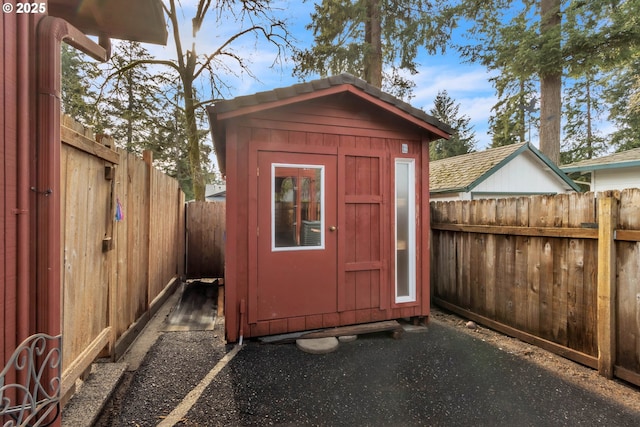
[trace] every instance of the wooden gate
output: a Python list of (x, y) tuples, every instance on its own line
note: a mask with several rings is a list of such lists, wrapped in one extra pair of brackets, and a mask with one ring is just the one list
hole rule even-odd
[(187, 216), (186, 222), (187, 230), (187, 249), (186, 272), (187, 278), (224, 278), (224, 258), (225, 232), (225, 211), (226, 203), (222, 201), (210, 201), (200, 202), (194, 201), (188, 203), (186, 208)]
[(112, 188), (114, 184), (114, 177), (112, 173), (120, 162), (120, 157), (116, 151), (95, 141), (92, 132), (65, 116), (61, 128), (61, 230), (63, 315), (63, 373), (62, 395), (72, 390), (76, 380), (106, 346), (112, 343), (113, 330), (109, 321), (109, 288), (111, 284), (110, 264), (113, 260), (113, 237), (112, 202)]
[[(76, 380), (100, 354), (116, 359), (123, 353), (153, 313), (171, 293), (184, 273), (184, 195), (177, 181), (152, 167), (151, 152), (146, 152), (143, 160), (121, 149), (116, 150), (97, 142), (92, 132), (65, 117), (61, 130), (61, 228), (63, 319), (63, 357), (62, 396), (72, 391)], [(114, 143), (103, 138), (101, 142)]]

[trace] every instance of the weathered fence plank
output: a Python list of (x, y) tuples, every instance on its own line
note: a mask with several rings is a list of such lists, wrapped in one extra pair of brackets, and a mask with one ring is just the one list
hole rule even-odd
[[(589, 366), (597, 367), (600, 353), (600, 371), (606, 375), (612, 374), (640, 385), (640, 285), (637, 279), (640, 270), (640, 189), (621, 192), (619, 207), (612, 207), (612, 212), (619, 220), (610, 233), (611, 242), (605, 255), (601, 233), (607, 219), (603, 208), (596, 209), (596, 199), (593, 193), (460, 202), (435, 202), (431, 203), (432, 243), (431, 277), (434, 301), (484, 322), (537, 343)], [(612, 261), (609, 254), (616, 252)]]
[[(130, 328), (150, 313), (152, 301), (168, 289), (171, 282), (183, 274), (184, 260), (184, 196), (175, 180), (165, 176), (132, 154), (110, 148), (113, 142), (107, 139), (97, 142), (91, 133), (69, 119), (65, 119), (61, 134), (61, 214), (63, 267), (62, 271), (63, 319), (63, 396), (70, 391), (78, 376), (87, 369), (98, 354), (116, 357), (117, 351), (116, 340), (121, 340), (129, 330), (133, 339), (138, 331)], [(123, 215), (116, 221), (116, 209), (118, 205)], [(149, 252), (150, 244), (155, 248)]]
[[(640, 279), (640, 261), (640, 238), (636, 242), (620, 241), (616, 242), (617, 261), (616, 270), (618, 275), (617, 280), (618, 297), (617, 302), (617, 338), (616, 365), (615, 375), (636, 384), (640, 384)], [(617, 236), (626, 232), (640, 229), (640, 189), (624, 190), (620, 198)]]
[(187, 260), (186, 273), (188, 278), (224, 278), (224, 265), (225, 211), (226, 202), (188, 202), (187, 207), (186, 219), (187, 229)]
[(598, 276), (598, 350), (598, 369), (600, 374), (610, 379), (613, 378), (614, 359), (616, 350), (616, 342), (615, 338), (616, 324), (615, 308), (616, 298), (616, 285), (615, 281), (616, 267), (616, 249), (614, 240), (615, 230), (617, 223), (617, 216), (619, 196), (607, 193), (599, 195), (598, 211), (599, 215)]

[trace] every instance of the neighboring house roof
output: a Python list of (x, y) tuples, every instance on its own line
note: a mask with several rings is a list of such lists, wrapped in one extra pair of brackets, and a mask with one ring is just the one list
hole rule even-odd
[(105, 35), (112, 38), (165, 45), (167, 41), (167, 27), (161, 0), (48, 0), (47, 11), (49, 15), (62, 18), (86, 34), (98, 36)]
[(562, 171), (566, 173), (577, 172), (587, 172), (605, 169), (614, 169), (618, 168), (640, 166), (640, 148), (637, 148), (612, 154), (598, 158), (585, 160), (561, 166)]
[(205, 198), (224, 197), (226, 196), (226, 185), (224, 184), (208, 184), (206, 185), (205, 194)]
[(416, 108), (405, 102), (398, 99), (361, 79), (357, 78), (352, 75), (344, 73), (339, 75), (249, 95), (239, 97), (229, 100), (222, 100), (207, 108), (212, 129), (212, 135), (221, 170), (225, 172), (224, 156), (226, 143), (224, 139), (224, 121), (233, 118), (270, 109), (341, 93), (348, 92), (372, 103), (392, 114), (394, 114), (439, 137), (448, 139), (454, 132), (452, 128), (420, 109)]
[(430, 193), (469, 192), (514, 158), (524, 152), (528, 151), (547, 167), (556, 173), (558, 177), (574, 190), (579, 192), (579, 187), (562, 172), (543, 154), (529, 143), (520, 143), (490, 149), (483, 151), (470, 153), (430, 162)]

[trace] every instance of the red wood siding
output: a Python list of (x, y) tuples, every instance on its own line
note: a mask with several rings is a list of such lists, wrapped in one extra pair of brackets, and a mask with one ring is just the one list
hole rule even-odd
[[(240, 119), (243, 124), (255, 128), (269, 129), (276, 134), (280, 131), (286, 131), (282, 135), (289, 135), (288, 131), (299, 131), (301, 135), (317, 134), (342, 136), (341, 146), (356, 146), (356, 137), (363, 136), (373, 138), (368, 140), (357, 140), (358, 146), (364, 149), (382, 149), (386, 144), (385, 139), (407, 139), (416, 142), (420, 140), (416, 127), (401, 120), (372, 108), (364, 101), (339, 95), (304, 103), (296, 104), (294, 108), (265, 111)], [(323, 139), (320, 145), (326, 145), (331, 142)], [(414, 149), (419, 153), (419, 146)]]
[[(383, 228), (388, 226), (387, 216), (383, 211), (383, 175), (384, 153), (377, 155), (357, 155), (355, 150), (341, 150), (341, 158), (344, 163), (344, 169), (341, 179), (344, 185), (344, 214), (343, 236), (345, 244), (344, 253), (341, 258), (344, 275), (344, 284), (341, 288), (344, 297), (343, 304), (339, 307), (342, 311), (378, 308), (385, 302), (381, 295), (381, 283), (388, 280), (383, 263)], [(365, 148), (361, 152), (368, 153)]]
[[(384, 114), (362, 101), (340, 95), (233, 119), (227, 121), (227, 226), (226, 305), (227, 339), (232, 342), (238, 340), (241, 326), (244, 337), (266, 335), (398, 318), (428, 315), (428, 270), (422, 271), (427, 248), (418, 248), (417, 302), (397, 306), (393, 304), (394, 292), (392, 270), (393, 244), (392, 240), (393, 194), (390, 177), (395, 157), (411, 157), (416, 159), (417, 192), (422, 192), (421, 179), (428, 178), (428, 169), (422, 164), (428, 161), (428, 138), (422, 129), (388, 114)], [(339, 223), (338, 264), (338, 291), (340, 295), (337, 312), (263, 321), (249, 320), (246, 313), (242, 323), (239, 315), (241, 303), (251, 304), (248, 285), (258, 280), (256, 231), (257, 217), (255, 210), (257, 195), (257, 153), (259, 149), (305, 153), (334, 154), (338, 157), (338, 199)], [(416, 229), (418, 246), (428, 244), (428, 226), (423, 225), (428, 216), (418, 212)], [(416, 195), (417, 211), (428, 207), (428, 198)], [(403, 143), (408, 146), (408, 154), (400, 154)]]
[(17, 101), (16, 92), (17, 88), (16, 73), (16, 50), (17, 46), (16, 33), (17, 14), (3, 14), (3, 23), (0, 29), (0, 82), (2, 86), (0, 93), (0, 104), (2, 111), (0, 115), (0, 131), (2, 135), (0, 141), (0, 186), (2, 190), (0, 200), (0, 215), (2, 219), (2, 237), (0, 241), (0, 322), (0, 353), (2, 357), (1, 370), (6, 360), (16, 347), (16, 314), (17, 306), (16, 302), (17, 287), (16, 268), (17, 256), (16, 215), (11, 213), (17, 206), (17, 136), (16, 127), (17, 123), (16, 110)]

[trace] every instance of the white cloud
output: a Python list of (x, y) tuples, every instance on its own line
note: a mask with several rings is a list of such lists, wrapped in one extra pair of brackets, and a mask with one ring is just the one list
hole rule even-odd
[(433, 103), (439, 91), (445, 90), (454, 102), (460, 105), (460, 114), (468, 117), (478, 140), (477, 149), (481, 150), (486, 148), (491, 142), (488, 120), (491, 114), (491, 109), (496, 102), (495, 92), (489, 80), (491, 76), (483, 67), (457, 64), (455, 59), (449, 59), (446, 63), (419, 68), (419, 74), (414, 79), (416, 86), (411, 104), (428, 111), (433, 107)]
[(463, 98), (458, 101), (461, 103), (460, 113), (468, 116), (476, 121), (488, 121), (491, 114), (491, 110), (497, 101), (496, 96), (487, 96), (483, 97), (477, 97)]
[(483, 67), (473, 67), (456, 64), (447, 64), (438, 66), (429, 66), (420, 68), (416, 80), (417, 87), (414, 93), (416, 99), (427, 98), (434, 99), (439, 90), (447, 90), (450, 96), (455, 97), (467, 93), (494, 92), (489, 81), (490, 76)]

